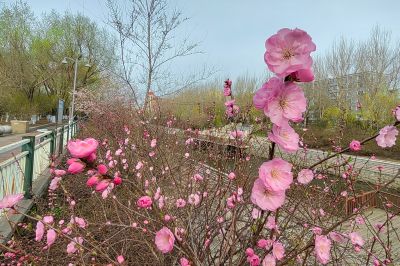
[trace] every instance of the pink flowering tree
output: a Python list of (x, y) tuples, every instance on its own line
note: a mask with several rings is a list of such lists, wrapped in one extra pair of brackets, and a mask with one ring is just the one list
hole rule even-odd
[[(307, 100), (300, 84), (314, 80), (311, 53), (317, 49), (310, 36), (301, 29), (283, 29), (266, 40), (265, 63), (276, 76), (265, 82), (255, 94), (253, 100), (254, 107), (261, 110), (270, 122), (264, 137), (244, 139), (241, 147), (248, 147), (246, 151), (236, 152), (211, 142), (203, 141), (200, 130), (182, 129), (175, 118), (165, 118), (160, 114), (149, 117), (116, 99), (99, 100), (88, 109), (89, 119), (82, 127), (82, 138), (68, 142), (68, 157), (61, 163), (54, 163), (46, 206), (38, 204), (37, 214), (27, 214), (28, 220), (20, 226), (22, 233), (9, 242), (3, 255), (10, 263), (20, 262), (58, 265), (68, 263), (72, 265), (94, 264), (129, 265), (318, 265), (389, 265), (399, 258), (393, 246), (400, 241), (398, 234), (391, 234), (400, 209), (390, 198), (390, 189), (398, 175), (384, 179), (381, 170), (375, 177), (376, 183), (369, 186), (371, 193), (358, 201), (357, 189), (360, 170), (356, 161), (343, 156), (346, 151), (358, 152), (366, 142), (373, 141), (382, 148), (391, 148), (397, 141), (400, 108), (394, 110), (394, 123), (384, 127), (375, 135), (363, 140), (354, 139), (348, 146), (315, 158), (307, 157), (309, 150), (294, 126), (302, 121), (307, 108)], [(226, 80), (223, 89), (227, 117), (233, 121), (241, 111), (234, 101), (231, 80)], [(383, 213), (379, 222), (369, 219), (368, 207), (377, 205), (378, 201)], [(18, 211), (14, 208), (21, 196), (5, 197), (0, 203), (0, 207)], [(243, 139), (242, 133), (234, 130), (226, 138)]]

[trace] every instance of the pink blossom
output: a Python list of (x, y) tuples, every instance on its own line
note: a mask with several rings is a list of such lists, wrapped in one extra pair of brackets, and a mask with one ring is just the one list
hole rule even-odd
[(313, 171), (309, 169), (302, 169), (298, 174), (297, 181), (302, 184), (307, 184), (311, 182), (313, 180), (314, 176)]
[(231, 96), (231, 88), (229, 87), (224, 87), (224, 96)]
[(44, 225), (41, 221), (38, 221), (36, 226), (35, 235), (36, 233), (35, 240), (35, 241), (39, 241), (38, 242), (42, 240), (44, 233), (45, 230)]
[(69, 158), (66, 163), (69, 165), (70, 165), (75, 162), (80, 162), (80, 160), (76, 158)]
[(229, 87), (230, 88), (232, 84), (232, 81), (229, 79), (228, 79), (224, 81), (224, 88)]
[(197, 206), (200, 202), (200, 196), (197, 194), (192, 194), (190, 195), (189, 195), (188, 199), (188, 203), (192, 205)]
[(151, 197), (147, 196), (143, 196), (139, 198), (137, 202), (137, 206), (141, 208), (147, 208), (151, 207), (152, 203), (152, 201)]
[(167, 253), (171, 251), (172, 251), (174, 245), (175, 239), (174, 235), (169, 228), (165, 227), (161, 228), (156, 234), (155, 239), (155, 243), (158, 249), (163, 253)]
[(251, 248), (247, 248), (245, 252), (246, 256), (249, 257), (253, 256), (255, 254), (253, 249)]
[(252, 213), (252, 217), (253, 219), (257, 219), (261, 217), (261, 211), (256, 208), (253, 208)]
[(266, 247), (268, 243), (269, 242), (265, 239), (261, 239), (257, 241), (257, 246), (260, 248), (266, 248)]
[(273, 216), (269, 216), (267, 219), (266, 227), (271, 230), (276, 228), (276, 224), (275, 217)]
[(61, 181), (61, 177), (56, 177), (52, 179), (49, 186), (49, 190), (56, 190), (59, 186), (59, 182)]
[(59, 177), (65, 175), (66, 173), (66, 171), (65, 170), (55, 169), (54, 172), (55, 175)]
[(240, 130), (234, 130), (236, 131), (231, 131), (230, 134), (230, 138), (233, 139), (242, 139), (244, 135), (244, 132)]
[(285, 77), (296, 71), (303, 69), (309, 69), (313, 62), (310, 53), (316, 50), (316, 47), (311, 38), (305, 31), (298, 29), (293, 30), (285, 28), (278, 31), (279, 32), (267, 39), (265, 44), (266, 50), (264, 55), (264, 59), (269, 69), (281, 78)]
[(198, 181), (202, 181), (203, 179), (203, 178), (200, 174), (196, 174), (193, 176), (193, 180)]
[(249, 262), (250, 266), (256, 266), (260, 265), (260, 258), (256, 255), (255, 254), (252, 256), (247, 257), (247, 261)]
[(261, 179), (260, 178), (256, 179), (253, 185), (251, 196), (251, 200), (252, 202), (263, 210), (267, 210), (274, 211), (283, 205), (283, 204), (285, 200), (285, 191), (272, 191), (270, 187), (266, 186), (265, 182)]
[(102, 175), (105, 175), (106, 174), (108, 170), (107, 167), (103, 164), (99, 164), (97, 167), (98, 173)]
[(55, 221), (54, 220), (53, 216), (49, 215), (51, 216), (44, 216), (43, 219), (42, 219), (45, 224), (51, 224)]
[(313, 227), (312, 230), (313, 233), (317, 235), (321, 235), (322, 233), (322, 229), (319, 227)]
[(281, 260), (284, 256), (284, 254), (285, 250), (283, 244), (279, 242), (275, 242), (273, 245), (273, 249), (272, 251), (273, 255), (277, 260)]
[(277, 86), (273, 88), (273, 96), (267, 100), (265, 104), (264, 111), (265, 115), (270, 118), (271, 122), (279, 126), (282, 126), (288, 123), (288, 121), (298, 122), (303, 121), (302, 114), (306, 109), (307, 103), (302, 89), (292, 82), (285, 82), (281, 81)]
[(329, 233), (329, 237), (334, 241), (339, 243), (343, 243), (345, 240), (345, 238), (339, 233), (333, 231)]
[(74, 174), (78, 174), (84, 171), (85, 167), (86, 167), (84, 163), (80, 162), (73, 162), (73, 163), (69, 165), (68, 170), (69, 173)]
[(96, 151), (96, 150), (98, 146), (98, 141), (92, 138), (88, 138), (84, 140), (77, 139), (75, 140), (70, 140), (67, 145), (67, 147), (72, 157), (77, 158), (84, 158), (89, 156)]
[(211, 241), (209, 238), (207, 238), (204, 243), (204, 248), (206, 248), (210, 245)]
[(328, 263), (330, 259), (330, 257), (331, 241), (326, 237), (328, 236), (316, 235), (315, 238), (315, 251), (318, 262), (324, 265)]
[(398, 134), (399, 133), (396, 127), (392, 126), (386, 126), (380, 130), (379, 134), (380, 135), (376, 137), (376, 141), (378, 145), (379, 146), (383, 148), (388, 147), (393, 147), (391, 146), (395, 145), (396, 139), (396, 137)]
[(95, 175), (92, 176), (87, 180), (86, 185), (90, 187), (92, 187), (98, 184), (100, 180), (99, 176)]
[(110, 180), (106, 179), (101, 180), (96, 186), (95, 189), (97, 192), (102, 192), (107, 189), (108, 185), (110, 184)]
[(228, 197), (226, 201), (227, 201), (227, 206), (230, 210), (231, 209), (235, 207), (235, 204), (236, 200), (234, 195), (230, 196), (232, 197)]
[(24, 196), (22, 193), (18, 193), (18, 194), (7, 195), (0, 200), (0, 209), (13, 208), (18, 202), (24, 198)]
[(235, 99), (232, 99), (227, 101), (223, 104), (227, 107), (232, 107), (235, 103)]
[(183, 256), (180, 260), (180, 266), (190, 266), (190, 263), (188, 259), (184, 257)]
[(55, 230), (51, 229), (50, 228), (47, 232), (47, 237), (46, 235), (47, 241), (47, 247), (49, 247), (55, 242), (57, 234), (56, 234)]
[(152, 139), (151, 142), (150, 146), (153, 148), (156, 146), (157, 142), (157, 140), (156, 139)]
[(360, 142), (356, 140), (352, 140), (350, 144), (349, 145), (350, 150), (353, 151), (360, 151), (361, 149), (361, 144)]
[(176, 203), (176, 207), (181, 208), (185, 207), (186, 203), (186, 201), (185, 200), (180, 198), (181, 199), (177, 199)]
[(167, 214), (164, 216), (164, 221), (169, 222), (171, 220), (171, 216)]
[(353, 245), (360, 246), (360, 247), (364, 245), (364, 241), (360, 235), (356, 232), (353, 232), (349, 234), (349, 237)]
[(159, 200), (158, 201), (158, 206), (161, 210), (164, 206), (165, 204), (165, 197), (164, 196), (160, 196)]
[(91, 163), (95, 161), (97, 157), (96, 154), (97, 153), (91, 153), (87, 158), (86, 156), (86, 160)]
[(113, 183), (116, 185), (120, 185), (122, 182), (122, 178), (119, 176), (114, 176)]
[(189, 145), (193, 143), (194, 141), (194, 139), (192, 138), (190, 138), (185, 141), (185, 145)]
[(83, 241), (83, 238), (81, 237), (75, 237), (74, 236), (73, 241), (71, 241), (67, 246), (67, 252), (68, 254), (72, 254), (76, 252), (77, 251), (76, 244), (82, 245)]
[(161, 188), (159, 187), (157, 187), (156, 191), (153, 197), (156, 201), (157, 200), (160, 198), (161, 194)]
[(78, 227), (82, 228), (86, 228), (87, 225), (84, 219), (79, 217), (74, 217), (74, 221), (78, 226)]
[(139, 161), (136, 166), (135, 169), (138, 170), (142, 168), (143, 167), (143, 163), (140, 161)]
[(265, 162), (260, 166), (259, 171), (259, 177), (265, 184), (267, 186), (273, 191), (279, 191), (286, 190), (290, 185), (293, 181), (293, 175), (291, 171), (292, 165), (285, 161), (280, 158), (275, 158), (271, 160), (266, 162)]
[[(15, 259), (16, 258), (16, 254), (12, 252), (8, 252), (4, 253), (4, 255), (5, 258)], [(17, 264), (17, 265), (21, 265), (19, 264), (21, 263)], [(3, 265), (5, 265), (4, 263)]]
[(124, 257), (122, 255), (118, 255), (120, 256), (117, 256), (117, 262), (120, 264), (124, 263), (125, 261)]
[(117, 149), (119, 150), (116, 150), (115, 154), (116, 156), (120, 156), (122, 153), (123, 152), (122, 149)]
[(274, 77), (273, 77), (263, 84), (261, 88), (257, 90), (253, 97), (253, 103), (254, 107), (258, 109), (263, 110), (268, 107), (267, 105), (271, 100), (274, 97), (276, 90), (275, 88), (280, 87), (282, 83), (282, 80), (278, 78)]
[(293, 81), (302, 82), (310, 82), (314, 80), (314, 74), (312, 70), (313, 69), (303, 69), (299, 70), (290, 74), (290, 78), (291, 77)]
[(234, 172), (230, 172), (228, 175), (228, 177), (231, 181), (232, 180), (236, 178), (236, 176)]
[(268, 135), (269, 140), (275, 142), (282, 150), (287, 152), (290, 153), (297, 151), (299, 148), (299, 136), (292, 127), (289, 126), (289, 124), (283, 124), (282, 126), (278, 126), (274, 124), (272, 128), (272, 133), (271, 131)]
[(109, 184), (106, 189), (102, 191), (101, 195), (103, 199), (106, 199), (111, 192), (114, 188), (115, 184), (114, 186), (114, 183), (109, 183)]
[(274, 257), (275, 256), (273, 256), (270, 254), (269, 254), (265, 256), (263, 261), (262, 262), (262, 266), (274, 266), (276, 265), (276, 261)]

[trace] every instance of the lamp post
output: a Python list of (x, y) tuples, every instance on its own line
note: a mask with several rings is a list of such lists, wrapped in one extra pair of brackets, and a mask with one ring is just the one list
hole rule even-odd
[[(63, 61), (62, 59), (62, 64), (66, 64), (69, 62), (66, 60), (70, 60), (74, 62), (74, 76), (73, 87), (72, 100), (71, 107), (71, 111), (69, 115), (69, 123), (71, 123), (74, 117), (74, 112), (75, 98), (76, 88), (77, 74), (78, 62), (82, 56), (81, 55), (74, 59), (68, 57), (64, 57)], [(85, 64), (85, 67), (91, 67), (91, 65), (89, 64)]]

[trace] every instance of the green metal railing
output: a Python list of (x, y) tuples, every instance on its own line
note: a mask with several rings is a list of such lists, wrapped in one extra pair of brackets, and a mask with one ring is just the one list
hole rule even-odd
[(7, 159), (0, 163), (0, 199), (7, 195), (18, 193), (24, 193), (26, 198), (32, 198), (32, 185), (49, 166), (53, 158), (57, 157), (65, 151), (67, 142), (78, 133), (78, 126), (77, 121), (60, 127), (35, 136), (26, 136), (20, 141), (1, 147), (0, 148), (0, 156)]

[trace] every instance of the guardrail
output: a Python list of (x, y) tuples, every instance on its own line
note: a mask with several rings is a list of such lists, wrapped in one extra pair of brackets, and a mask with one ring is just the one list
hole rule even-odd
[[(24, 193), (25, 198), (32, 198), (32, 184), (49, 166), (53, 158), (57, 157), (64, 152), (67, 142), (74, 136), (78, 130), (77, 122), (72, 123), (35, 136), (26, 136), (20, 141), (1, 147), (0, 148), (0, 154), (10, 152), (10, 158), (0, 163), (0, 199), (7, 195), (19, 193)], [(2, 214), (0, 210), (0, 216)]]

